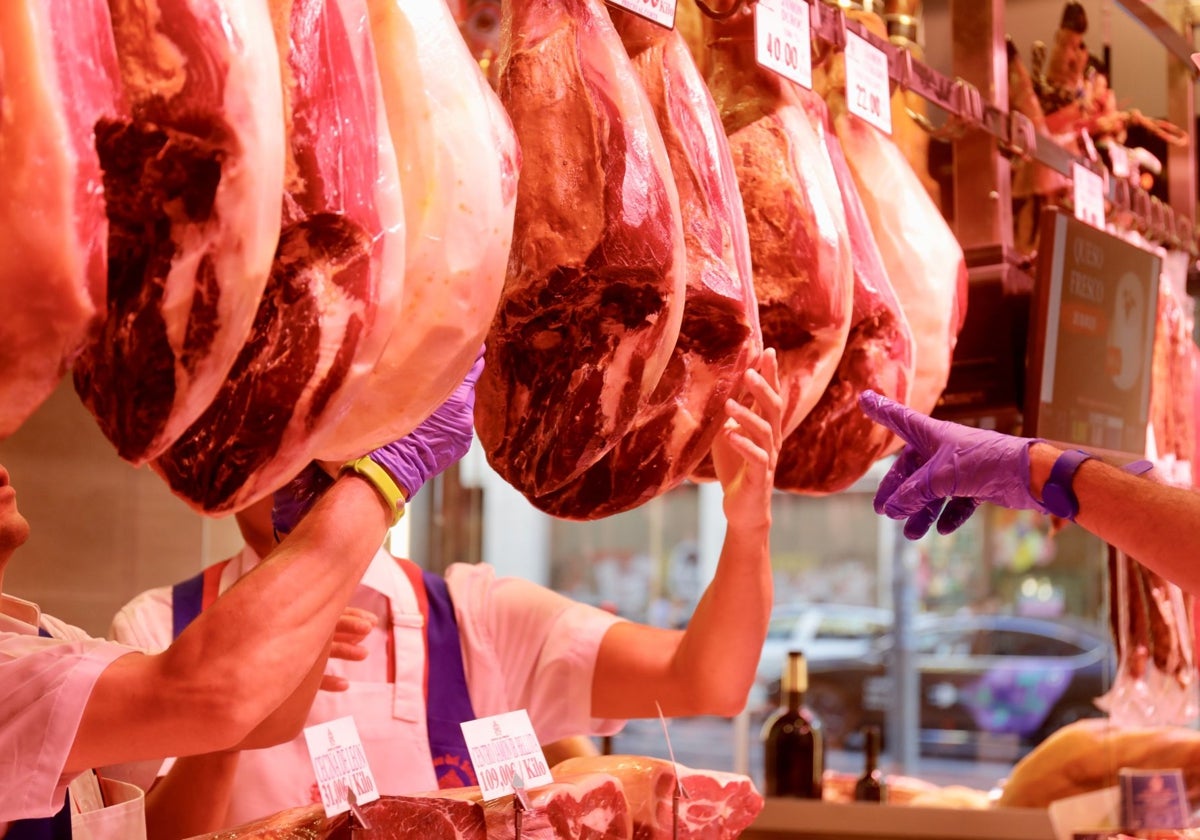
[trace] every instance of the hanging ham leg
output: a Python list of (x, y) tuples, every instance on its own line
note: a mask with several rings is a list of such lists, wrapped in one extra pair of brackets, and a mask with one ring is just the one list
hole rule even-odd
[(385, 97), (388, 126), (399, 164), (406, 219), (405, 282), (400, 314), (383, 355), (356, 400), (321, 449), (321, 458), (344, 461), (405, 435), (443, 402), (472, 366), (496, 311), (511, 242), (520, 154), (509, 118), (469, 53), (445, 4), (437, 0), (369, 0), (372, 36)]
[(675, 344), (683, 312), (685, 263), (680, 207), (664, 145), (650, 106), (600, 0), (515, 0), (504, 5), (499, 92), (516, 129), (525, 159), (518, 189), (513, 245), (498, 313), (487, 339), (486, 366), (477, 386), (476, 427), (491, 465), (505, 480), (530, 497), (552, 492), (580, 474), (620, 440), (659, 381)]
[(281, 61), (288, 142), (281, 236), (273, 268), (248, 338), (220, 391), (202, 416), (153, 464), (180, 496), (202, 511), (219, 514), (239, 509), (281, 486), (300, 470), (364, 386), (393, 329), (404, 280), (403, 204), (374, 61), (365, 0), (270, 0)]
[(284, 142), (278, 57), (264, 0), (111, 0), (110, 7), (123, 87), (132, 109), (132, 120), (102, 120), (96, 130), (110, 225), (107, 315), (102, 334), (85, 351), (75, 369), (75, 388), (121, 456), (139, 464), (161, 453), (205, 410), (231, 367), (254, 318), (278, 240)]
[(925, 414), (932, 411), (946, 385), (953, 351), (966, 314), (966, 270), (963, 252), (948, 224), (898, 147), (884, 134), (846, 111), (844, 60), (837, 54), (821, 67), (814, 67), (814, 88), (824, 96), (834, 117), (834, 124), (887, 272), (916, 340), (915, 370), (908, 405)]
[(849, 333), (853, 298), (853, 268), (849, 241), (836, 180), (829, 159), (811, 126), (790, 82), (757, 67), (754, 58), (753, 19), (748, 9), (726, 22), (706, 20), (707, 42), (714, 44), (707, 80), (722, 117), (732, 151), (749, 229), (755, 286), (764, 345), (777, 349), (784, 406), (783, 432), (790, 435), (816, 404), (835, 372)]
[(859, 479), (892, 443), (894, 435), (865, 416), (856, 404), (859, 394), (867, 387), (903, 403), (908, 399), (914, 364), (914, 341), (909, 324), (891, 286), (843, 152), (828, 123), (828, 112), (821, 98), (807, 91), (799, 91), (814, 128), (823, 140), (838, 181), (852, 248), (854, 271), (854, 305), (850, 332), (835, 374), (815, 407), (783, 443), (775, 474), (775, 486), (794, 492), (821, 494), (843, 490)]
[(577, 478), (555, 492), (532, 500), (538, 508), (565, 519), (596, 519), (632, 508), (680, 484), (699, 464), (725, 420), (724, 401), (738, 392), (744, 370), (762, 351), (744, 213), (728, 146), (716, 107), (681, 35), (627, 12), (612, 9), (612, 17), (652, 105), (666, 144), (683, 215), (687, 262), (687, 281), (682, 326), (669, 363), (650, 399), (619, 443)]
[(106, 243), (108, 231), (99, 163), (94, 147), (94, 125), (100, 117), (112, 118), (120, 114), (117, 63), (106, 0), (4, 0), (0, 10), (0, 182), (0, 440), (14, 432), (52, 392), (100, 322), (106, 287)]

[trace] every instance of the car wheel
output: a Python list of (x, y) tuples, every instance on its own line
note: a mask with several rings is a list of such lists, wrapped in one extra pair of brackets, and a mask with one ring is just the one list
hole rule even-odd
[(849, 702), (844, 691), (833, 685), (818, 683), (810, 685), (805, 700), (807, 705), (821, 722), (826, 747), (837, 748), (844, 746), (847, 737), (860, 727), (861, 711)]

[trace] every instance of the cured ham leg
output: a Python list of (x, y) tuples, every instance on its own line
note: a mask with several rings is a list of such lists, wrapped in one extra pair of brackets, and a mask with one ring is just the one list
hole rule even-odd
[(763, 350), (751, 272), (748, 234), (730, 152), (716, 107), (681, 35), (614, 8), (611, 14), (651, 103), (667, 149), (683, 215), (687, 265), (684, 311), (679, 336), (663, 376), (643, 409), (620, 441), (582, 474), (557, 491), (531, 500), (542, 510), (563, 518), (593, 519), (628, 510), (680, 484), (700, 464), (725, 420), (724, 402), (740, 390), (743, 371)]
[(393, 330), (404, 281), (403, 204), (374, 61), (365, 0), (270, 0), (281, 60), (288, 141), (281, 235), (271, 274), (248, 338), (221, 389), (203, 415), (153, 464), (179, 496), (206, 513), (223, 513), (239, 509), (281, 486), (311, 460), (315, 449), (360, 392)]
[(132, 119), (104, 119), (97, 125), (97, 146), (103, 171), (110, 228), (107, 315), (101, 335), (84, 352), (75, 368), (75, 388), (121, 456), (137, 465), (160, 454), (206, 409), (229, 371), (252, 323), (278, 241), (284, 141), (278, 57), (264, 0), (111, 0), (110, 8), (124, 94), (130, 102)]
[(712, 48), (707, 80), (721, 114), (732, 152), (749, 232), (755, 285), (764, 345), (776, 348), (784, 400), (783, 433), (790, 434), (816, 405), (837, 368), (850, 329), (854, 282), (851, 250), (835, 174), (791, 83), (757, 67), (754, 58), (752, 14), (742, 13), (725, 22), (704, 21)]
[(794, 432), (784, 440), (775, 474), (775, 485), (781, 489), (808, 494), (827, 494), (845, 489), (862, 476), (893, 442), (894, 435), (865, 416), (857, 405), (858, 394), (868, 388), (903, 403), (908, 399), (913, 374), (914, 341), (908, 321), (893, 291), (841, 146), (827, 124), (829, 112), (820, 98), (808, 91), (798, 92), (827, 151), (838, 181), (849, 233), (854, 267), (854, 299), (851, 329), (836, 371), (820, 399)]
[(525, 159), (518, 189), (513, 243), (499, 309), (487, 339), (486, 365), (478, 384), (475, 417), (478, 434), (491, 465), (507, 481), (530, 498), (557, 490), (593, 464), (622, 437), (657, 384), (673, 350), (683, 315), (685, 255), (678, 199), (663, 141), (649, 103), (600, 0), (515, 0), (504, 5), (499, 93), (516, 129)]
[(473, 364), (496, 311), (512, 237), (520, 153), (509, 118), (468, 51), (448, 9), (441, 0), (368, 0), (375, 53), (385, 98), (388, 127), (399, 165), (406, 223), (405, 278), (401, 310), (382, 356), (355, 402), (320, 449), (322, 459), (346, 460), (405, 435), (442, 403)]
[[(923, 413), (931, 413), (948, 381), (951, 360), (967, 309), (967, 273), (962, 249), (946, 221), (898, 147), (883, 133), (847, 112), (844, 60), (837, 54), (821, 68), (814, 68), (814, 88), (826, 99), (834, 119), (834, 125), (894, 291), (908, 319), (916, 343), (915, 370), (908, 405)], [(899, 448), (899, 442), (892, 443), (891, 449)]]
[(99, 323), (105, 297), (107, 225), (99, 161), (94, 148), (94, 126), (99, 118), (119, 116), (118, 70), (106, 0), (7, 0), (0, 4), (0, 197), (0, 385), (0, 440), (14, 432), (52, 392)]

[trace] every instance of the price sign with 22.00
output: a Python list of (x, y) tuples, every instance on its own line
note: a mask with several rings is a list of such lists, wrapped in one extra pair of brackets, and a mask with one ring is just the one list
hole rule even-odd
[(639, 15), (659, 25), (669, 29), (674, 28), (677, 0), (608, 0), (611, 4), (622, 8)]
[(754, 7), (755, 41), (756, 60), (759, 65), (807, 88), (812, 88), (811, 46), (810, 41), (810, 4), (805, 0), (758, 0)]
[(847, 107), (850, 112), (890, 135), (892, 131), (890, 100), (890, 86), (886, 54), (857, 34), (847, 30), (845, 51)]

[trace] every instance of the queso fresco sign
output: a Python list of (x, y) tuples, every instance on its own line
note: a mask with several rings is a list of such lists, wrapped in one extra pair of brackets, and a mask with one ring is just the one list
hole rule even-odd
[(1144, 250), (1064, 214), (1053, 216), (1053, 227), (1042, 225), (1042, 242), (1053, 242), (1049, 271), (1039, 273), (1040, 295), (1033, 322), (1044, 324), (1040, 371), (1034, 427), (1024, 430), (1032, 436), (1137, 455), (1144, 453), (1161, 260), (1157, 254)]
[(513, 793), (513, 777), (518, 775), (526, 788), (552, 783), (552, 777), (526, 711), (519, 710), (490, 717), (463, 722), (461, 726), (483, 797), (486, 801)]

